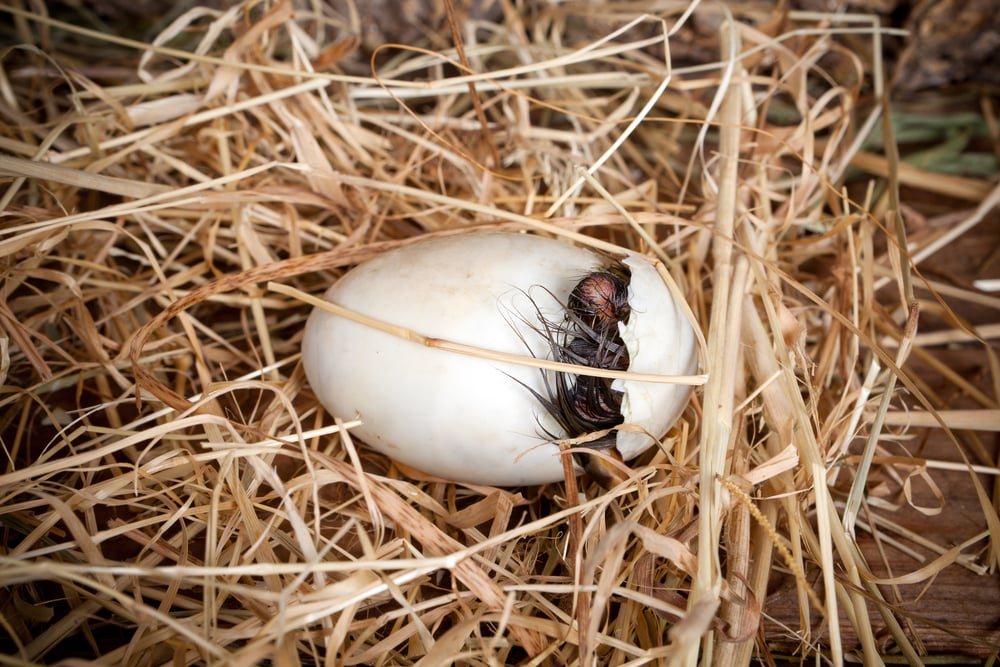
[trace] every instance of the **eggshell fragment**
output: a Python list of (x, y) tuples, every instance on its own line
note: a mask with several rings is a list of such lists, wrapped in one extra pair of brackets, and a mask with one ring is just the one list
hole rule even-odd
[[(629, 371), (665, 375), (689, 375), (695, 373), (697, 364), (695, 333), (681, 305), (675, 300), (652, 264), (639, 255), (631, 254), (621, 261), (630, 269), (629, 299), (632, 315), (627, 322), (619, 323), (619, 331), (630, 355)], [(645, 433), (621, 429), (617, 435), (617, 448), (625, 460), (633, 458), (659, 440), (679, 417), (690, 397), (691, 387), (679, 384), (642, 382), (631, 380), (616, 380), (612, 386), (625, 393), (621, 404), (625, 423), (641, 426)]]
[[(327, 411), (345, 420), (360, 418), (363, 424), (351, 431), (367, 445), (413, 468), (454, 481), (509, 486), (551, 482), (564, 478), (558, 448), (547, 434), (566, 437), (532, 391), (544, 396), (547, 392), (540, 369), (457, 354), (406, 340), (317, 308), (307, 322), (303, 344), (303, 364), (312, 389)], [(509, 354), (551, 359), (551, 349), (540, 319), (561, 323), (570, 292), (583, 276), (608, 264), (607, 257), (554, 240), (525, 235), (491, 233), (441, 237), (404, 246), (354, 268), (326, 292), (325, 298), (358, 313), (429, 336)], [(693, 344), (683, 335), (680, 344), (674, 341), (674, 327), (691, 329), (651, 265), (637, 254), (624, 260), (634, 274), (629, 293), (633, 315), (619, 328), (632, 358), (631, 370), (681, 375), (693, 370)], [(628, 381), (618, 388), (625, 392), (622, 413), (648, 433), (617, 433), (618, 445), (626, 459), (633, 457), (663, 435), (686, 404), (689, 387)]]

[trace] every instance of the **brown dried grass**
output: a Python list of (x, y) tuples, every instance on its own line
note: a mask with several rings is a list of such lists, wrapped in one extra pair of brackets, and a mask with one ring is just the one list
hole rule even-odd
[[(572, 3), (520, 15), (507, 3), (502, 18), (478, 31), (460, 30), (462, 49), (384, 47), (375, 77), (338, 73), (352, 52), (345, 18), (315, 4), (245, 2), (227, 11), (191, 9), (150, 44), (68, 26), (37, 12), (4, 6), (20, 44), (0, 54), (3, 124), (0, 335), (4, 469), (0, 475), (2, 664), (29, 664), (86, 655), (104, 664), (645, 664), (746, 664), (766, 646), (761, 606), (774, 571), (792, 573), (801, 605), (800, 625), (789, 629), (803, 654), (844, 663), (843, 631), (859, 638), (855, 657), (877, 663), (883, 651), (871, 617), (879, 610), (898, 652), (916, 664), (919, 651), (901, 625), (906, 615), (877, 584), (927, 582), (952, 564), (987, 573), (998, 565), (996, 498), (978, 474), (998, 474), (955, 447), (952, 461), (926, 461), (884, 430), (890, 428), (996, 429), (999, 381), (994, 356), (988, 393), (953, 377), (954, 391), (978, 397), (980, 409), (954, 411), (907, 370), (909, 354), (933, 360), (936, 343), (916, 331), (921, 304), (949, 313), (949, 299), (980, 298), (971, 290), (924, 280), (919, 262), (948, 240), (943, 235), (908, 247), (897, 193), (901, 180), (983, 202), (958, 228), (977, 226), (1000, 194), (973, 179), (943, 179), (862, 150), (862, 141), (888, 112), (879, 57), (869, 62), (833, 39), (848, 32), (879, 54), (882, 35), (871, 18), (686, 5), (641, 20), (626, 2), (580, 20)], [(308, 307), (268, 281), (317, 295), (348, 267), (414, 238), (487, 229), (522, 230), (655, 253), (683, 288), (706, 337), (708, 382), (660, 449), (633, 463), (633, 478), (605, 493), (589, 482), (509, 490), (447, 483), (399, 467), (351, 440), (351, 425), (323, 412), (305, 384), (297, 353)], [(947, 466), (968, 470), (989, 529), (958, 547), (906, 532), (887, 504), (869, 505), (864, 490), (874, 468), (906, 481)], [(913, 554), (913, 570), (880, 579), (853, 540), (865, 530)], [(844, 187), (849, 165), (879, 176), (879, 191)], [(954, 337), (984, 345), (984, 335), (955, 319)], [(718, 53), (718, 62), (687, 64), (700, 49)]]

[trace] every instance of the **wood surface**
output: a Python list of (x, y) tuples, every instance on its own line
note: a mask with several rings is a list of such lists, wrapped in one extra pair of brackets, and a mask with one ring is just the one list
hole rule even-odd
[[(979, 573), (953, 563), (928, 580), (908, 585), (879, 586), (884, 598), (895, 605), (894, 613), (916, 648), (937, 664), (979, 664), (1000, 651), (1000, 572)], [(945, 498), (939, 515), (928, 515), (906, 505), (898, 481), (876, 466), (869, 484), (870, 496), (905, 505), (894, 512), (876, 506), (871, 510), (948, 549), (982, 535), (987, 528), (985, 515), (968, 471), (931, 470), (930, 476)], [(929, 278), (968, 288), (977, 279), (1000, 277), (1000, 212), (995, 211), (982, 224), (921, 264), (921, 272)], [(908, 440), (886, 447), (892, 453), (920, 456), (933, 460), (961, 462), (960, 446), (972, 463), (995, 468), (1000, 460), (1000, 432), (955, 432), (956, 444), (940, 429), (915, 429)], [(787, 657), (801, 654), (800, 642), (784, 628), (802, 628), (793, 577), (778, 573), (772, 578), (764, 605), (766, 642), (775, 654)], [(921, 556), (922, 560), (859, 529), (857, 542), (874, 574), (879, 577), (899, 577), (919, 570), (940, 555), (904, 538), (900, 542)], [(934, 357), (996, 401), (996, 369), (991, 369), (989, 355), (982, 344), (966, 343), (926, 348)], [(936, 201), (914, 192), (907, 198), (925, 212), (911, 231), (918, 237), (932, 235), (967, 206), (945, 199)], [(946, 400), (948, 408), (980, 408), (984, 407), (957, 390), (940, 373), (913, 357), (907, 368)], [(951, 298), (946, 301), (955, 314), (975, 325), (996, 324), (1000, 319), (998, 309)], [(920, 320), (920, 332), (952, 327), (930, 307), (932, 296), (925, 290), (917, 290), (918, 299), (929, 301)], [(883, 651), (891, 657), (897, 651), (874, 604), (867, 605)], [(1000, 493), (1000, 477), (984, 474), (977, 476), (997, 512)], [(927, 484), (913, 484), (915, 505), (934, 507), (941, 504)], [(987, 566), (987, 539), (981, 538), (962, 550), (978, 565)], [(841, 618), (842, 642), (847, 656), (858, 644), (848, 622)], [(836, 500), (844, 500), (849, 480), (837, 484)], [(817, 613), (811, 617), (812, 628), (825, 628)], [(990, 342), (993, 355), (1000, 358), (1000, 346), (995, 339)], [(829, 641), (825, 633), (811, 639), (825, 645)], [(857, 440), (851, 451), (858, 454), (864, 442)], [(881, 299), (890, 302), (894, 295), (887, 290)], [(903, 396), (908, 405), (916, 402)]]

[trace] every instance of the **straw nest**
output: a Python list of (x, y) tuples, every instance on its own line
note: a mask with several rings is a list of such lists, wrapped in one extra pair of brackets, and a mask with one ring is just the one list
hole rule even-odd
[[(880, 55), (888, 35), (875, 18), (669, 2), (642, 16), (640, 3), (564, 4), (426, 5), (416, 36), (392, 32), (396, 13), (365, 17), (353, 3), (248, 2), (228, 8), (178, 11), (141, 39), (20, 8), (0, 7), (9, 26), (0, 64), (2, 257), (0, 364), (2, 422), (0, 664), (236, 664), (745, 664), (778, 651), (835, 664), (894, 655), (916, 664), (924, 652), (910, 604), (934, 599), (936, 576), (960, 568), (994, 586), (997, 563), (996, 459), (982, 433), (997, 426), (996, 325), (978, 328), (951, 308), (972, 299), (995, 316), (998, 304), (974, 287), (924, 276), (922, 262), (985, 219), (1000, 196), (984, 179), (932, 175), (897, 158)], [(450, 483), (405, 470), (351, 438), (350, 415), (326, 415), (304, 381), (298, 352), (308, 306), (279, 285), (317, 295), (351, 266), (417, 237), (498, 229), (620, 245), (658, 257), (683, 289), (705, 335), (702, 368), (708, 378), (663, 444), (634, 462), (630, 479), (606, 491), (584, 478), (537, 488), (501, 489)], [(971, 202), (948, 226), (928, 224), (900, 201), (901, 184)], [(939, 353), (948, 343), (970, 346), (987, 358), (979, 379), (952, 372)], [(948, 467), (974, 500), (955, 508), (937, 481)], [(766, 603), (780, 581), (798, 611), (781, 617)], [(956, 541), (936, 537), (934, 526), (953, 526), (958, 512), (975, 527)], [(927, 456), (918, 426), (947, 435), (941, 455)], [(932, 386), (910, 364), (914, 359), (946, 379)], [(993, 651), (989, 635), (954, 651)], [(909, 530), (900, 517), (922, 514), (928, 530)], [(918, 327), (928, 318), (940, 325), (932, 338)]]

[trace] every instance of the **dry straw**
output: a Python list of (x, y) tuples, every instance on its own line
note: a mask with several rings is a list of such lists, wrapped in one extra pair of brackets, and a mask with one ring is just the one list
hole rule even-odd
[[(693, 3), (660, 3), (645, 16), (630, 4), (498, 3), (477, 23), (449, 3), (430, 7), (446, 28), (415, 47), (387, 44), (374, 50), (371, 71), (356, 42), (363, 2), (342, 12), (320, 3), (245, 2), (224, 10), (194, 7), (161, 26), (151, 41), (85, 28), (19, 5), (0, 7), (13, 26), (0, 57), (0, 198), (2, 430), (0, 664), (38, 664), (79, 657), (107, 664), (393, 664), (743, 665), (779, 646), (812, 660), (880, 662), (886, 651), (918, 665), (922, 648), (893, 586), (919, 583), (933, 596), (935, 576), (951, 565), (982, 574), (999, 565), (995, 488), (982, 480), (998, 468), (958, 446), (953, 430), (997, 429), (997, 360), (989, 355), (991, 387), (948, 375), (953, 390), (975, 397), (975, 406), (954, 406), (907, 368), (912, 355), (932, 365), (943, 341), (979, 344), (998, 333), (951, 319), (951, 332), (919, 332), (922, 308), (948, 313), (953, 299), (997, 299), (923, 277), (919, 264), (950, 239), (906, 240), (897, 188), (904, 182), (984, 203), (958, 223), (965, 232), (982, 222), (1000, 192), (972, 179), (940, 178), (863, 148), (889, 111), (880, 56), (885, 34), (873, 17), (800, 13)], [(666, 277), (684, 292), (703, 331), (706, 383), (662, 446), (633, 463), (631, 478), (606, 492), (584, 478), (542, 488), (500, 489), (448, 483), (396, 465), (352, 439), (353, 415), (326, 415), (307, 387), (298, 360), (306, 302), (352, 265), (418, 237), (487, 229), (543, 234), (613, 252), (625, 246), (659, 258)], [(956, 546), (908, 529), (895, 514), (913, 508), (946, 523), (952, 506), (913, 498), (912, 484), (948, 467), (963, 470), (978, 494), (985, 530)], [(906, 428), (938, 427), (956, 443), (948, 460), (929, 460), (900, 437)], [(778, 576), (793, 586), (800, 611), (780, 632), (764, 601)], [(860, 540), (905, 552), (909, 568), (889, 572)], [(878, 177), (879, 190), (845, 187), (850, 166)], [(898, 484), (905, 499), (897, 504), (869, 496), (876, 485)]]

